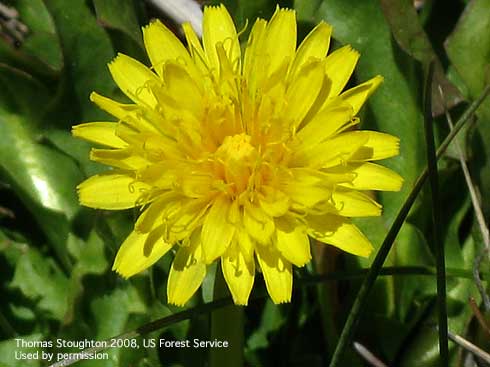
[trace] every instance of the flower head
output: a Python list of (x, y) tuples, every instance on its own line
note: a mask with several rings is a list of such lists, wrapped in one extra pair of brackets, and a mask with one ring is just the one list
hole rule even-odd
[(309, 237), (359, 256), (368, 256), (372, 250), (370, 242), (351, 222), (350, 217), (380, 216), (382, 208), (364, 190), (399, 190), (403, 180), (395, 172), (371, 162), (398, 155), (400, 139), (383, 133), (351, 129), (360, 122), (356, 115), (365, 101), (383, 80), (378, 76), (342, 93), (360, 55), (348, 45), (327, 55), (332, 28), (322, 21), (297, 48), (295, 11), (278, 8), (270, 21), (259, 19), (253, 25), (243, 56), (233, 21), (224, 6), (204, 8), (202, 44), (189, 25), (184, 25), (187, 47), (158, 20), (143, 29), (144, 41), (152, 68), (120, 53), (108, 66), (117, 86), (135, 103), (122, 104), (95, 93), (90, 98), (119, 122), (94, 122), (73, 126), (73, 135), (108, 147), (92, 150), (90, 159), (114, 167), (110, 171), (89, 178), (78, 186), (80, 202), (89, 207), (113, 210), (140, 207), (140, 214), (133, 231), (118, 250), (113, 269), (126, 278), (145, 270), (173, 248), (176, 252), (168, 279), (168, 302), (183, 306), (201, 285), (208, 265), (219, 259), (223, 274), (236, 304), (247, 304), (257, 267), (261, 269), (268, 292), (275, 303), (290, 302), (292, 287), (292, 265), (302, 267), (311, 260)]

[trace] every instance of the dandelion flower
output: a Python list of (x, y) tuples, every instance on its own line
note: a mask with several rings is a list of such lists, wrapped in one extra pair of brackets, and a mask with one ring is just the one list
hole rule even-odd
[(176, 251), (168, 279), (167, 294), (169, 303), (183, 306), (202, 284), (208, 265), (218, 260), (235, 304), (246, 305), (253, 286), (256, 268), (262, 273), (270, 298), (276, 303), (290, 302), (292, 290), (292, 266), (302, 267), (311, 260), (309, 237), (366, 258), (374, 247), (351, 221), (352, 217), (380, 216), (382, 207), (363, 191), (368, 190), (398, 191), (403, 179), (391, 170), (371, 162), (398, 155), (400, 139), (383, 133), (352, 129), (359, 123), (358, 110), (383, 80), (378, 76), (344, 92), (360, 54), (347, 45), (327, 55), (332, 28), (324, 22), (315, 27), (298, 47), (295, 11), (278, 8), (270, 21), (258, 19), (252, 27), (243, 55), (235, 26), (223, 5), (204, 9), (202, 43), (188, 24), (183, 26), (187, 47), (158, 20), (143, 28), (144, 42), (152, 68), (120, 53), (108, 66), (117, 87), (135, 103), (122, 104), (93, 92), (90, 100), (114, 117), (118, 122), (92, 122), (73, 126), (73, 135), (104, 146), (91, 150), (90, 159), (114, 167), (106, 172), (89, 178), (77, 187), (81, 204), (97, 209), (117, 210), (138, 207), (140, 213), (133, 230), (119, 249), (113, 267), (122, 277), (130, 277), (146, 269), (172, 249)]

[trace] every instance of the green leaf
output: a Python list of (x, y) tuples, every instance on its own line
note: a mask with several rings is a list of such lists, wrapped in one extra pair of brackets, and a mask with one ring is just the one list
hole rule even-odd
[(85, 177), (88, 177), (102, 172), (107, 170), (107, 166), (101, 164), (90, 160), (90, 151), (93, 146), (93, 144), (83, 140), (74, 138), (69, 131), (58, 129), (46, 129), (43, 133), (43, 137), (51, 144), (61, 152), (73, 158), (78, 164)]
[(109, 264), (104, 253), (104, 243), (96, 233), (95, 231), (91, 231), (89, 236), (80, 251), (78, 258), (79, 260), (74, 267), (73, 272), (80, 276), (80, 277), (87, 274), (103, 274), (107, 269)]
[[(465, 217), (470, 209), (470, 200), (466, 192), (466, 184), (464, 180), (462, 172), (459, 167), (455, 167), (457, 171), (448, 169), (441, 174), (441, 187), (445, 188), (441, 192), (441, 202), (445, 203), (444, 207), (445, 209), (442, 213), (442, 226), (447, 229), (443, 234), (443, 240), (446, 250), (446, 266), (449, 268), (465, 268), (465, 263), (463, 257), (462, 250), (463, 244), (466, 238), (460, 239), (460, 235), (464, 222)], [(464, 194), (460, 191), (465, 186)], [(470, 264), (469, 268), (473, 268)]]
[[(408, 0), (395, 1), (381, 0), (381, 6), (386, 19), (391, 28), (391, 32), (401, 48), (415, 59), (426, 65), (433, 60), (435, 61), (434, 82), (432, 85), (432, 114), (437, 115), (444, 113), (446, 107), (451, 107), (462, 101), (463, 97), (459, 92), (446, 78), (440, 61), (433, 49), (428, 37), (425, 32), (420, 21), (412, 1)], [(444, 93), (445, 103), (441, 97), (439, 85)]]
[(10, 143), (9, 147), (4, 144), (0, 145), (0, 166), (19, 195), (25, 201), (29, 200), (40, 206), (66, 215), (71, 218), (75, 215), (78, 207), (74, 189), (81, 180), (79, 171), (70, 159), (36, 142), (33, 133), (29, 130), (21, 116), (3, 114), (0, 110), (0, 135)]
[[(402, 228), (395, 243), (394, 251), (392, 254), (394, 264), (398, 266), (434, 266), (434, 259), (425, 240), (423, 233), (414, 226), (407, 222)], [(428, 295), (434, 295), (436, 291), (435, 279), (425, 276), (394, 276), (394, 291), (396, 295), (396, 301), (397, 317), (400, 322), (407, 322), (410, 309)]]
[(267, 300), (263, 309), (260, 324), (255, 330), (253, 334), (248, 338), (247, 343), (247, 348), (253, 351), (257, 349), (266, 348), (269, 344), (268, 335), (279, 330), (282, 325), (286, 322), (286, 318), (284, 316), (281, 312), (281, 309), (275, 306), (269, 298)]
[(43, 87), (34, 79), (25, 73), (6, 67), (0, 67), (0, 135), (8, 144), (0, 144), (0, 173), (31, 212), (49, 239), (65, 267), (69, 268), (69, 261), (65, 246), (69, 228), (68, 220), (74, 217), (79, 208), (74, 188), (82, 179), (80, 172), (72, 159), (39, 143), (40, 132), (37, 128), (44, 114), (49, 95)]
[(63, 66), (63, 58), (60, 43), (54, 22), (45, 5), (42, 0), (15, 0), (14, 5), (19, 14), (18, 20), (27, 27), (28, 32), (23, 40), (19, 40), (19, 49), (4, 42), (0, 42), (0, 62), (5, 62), (13, 66), (27, 70), (49, 75), (59, 73)]
[(128, 294), (122, 289), (115, 289), (114, 291), (106, 295), (94, 299), (91, 303), (91, 310), (95, 318), (96, 332), (95, 336), (99, 339), (111, 338), (109, 337), (123, 333), (129, 312), (128, 313), (129, 299)]
[[(79, 121), (67, 120), (66, 119), (96, 120), (106, 116), (89, 101), (89, 95), (94, 90), (111, 98), (115, 89), (115, 85), (112, 81), (106, 65), (113, 58), (114, 54), (110, 40), (103, 28), (97, 24), (96, 20), (83, 0), (66, 1), (62, 0), (44, 0), (54, 19), (62, 42), (66, 68), (64, 82), (65, 92), (64, 99), (59, 101), (59, 108), (62, 112), (61, 116), (53, 113), (52, 118), (57, 126), (67, 127)], [(69, 116), (65, 115), (69, 111)]]
[(135, 3), (131, 0), (93, 0), (98, 22), (106, 27), (119, 30), (127, 35), (141, 47), (143, 47), (143, 42), (142, 35), (138, 21), (137, 15), (135, 9)]
[(490, 7), (490, 0), (474, 0), (469, 3), (455, 28), (449, 37), (446, 42), (446, 49), (451, 62), (469, 88), (470, 95), (468, 97), (475, 99), (483, 89), (487, 82), (484, 77), (490, 63), (490, 35), (488, 31), (490, 27), (490, 14), (488, 10)]
[[(453, 69), (467, 89), (463, 91), (469, 99), (475, 99), (483, 89), (490, 81), (490, 32), (487, 31), (490, 27), (490, 0), (474, 0), (469, 2), (458, 23), (446, 42), (446, 50)], [(486, 99), (477, 112), (478, 121), (477, 133), (474, 137), (472, 144), (474, 158), (472, 165), (477, 183), (483, 197), (490, 197), (490, 170), (488, 170), (488, 158), (490, 154), (490, 99)], [(487, 199), (482, 201), (486, 216), (490, 213), (490, 203)]]
[(13, 239), (5, 233), (0, 229), (0, 254), (6, 259), (8, 264), (12, 266), (16, 266), (15, 265), (22, 254), (28, 249), (28, 245), (19, 239)]
[(63, 320), (67, 307), (68, 280), (59, 267), (52, 259), (42, 255), (39, 251), (32, 247), (20, 257), (16, 265), (14, 277), (10, 285), (12, 288), (17, 288), (28, 298), (36, 301), (40, 310), (44, 311), (46, 316), (58, 320)]
[(29, 34), (21, 45), (21, 50), (36, 57), (55, 71), (59, 72), (63, 65), (63, 59), (59, 40), (53, 20), (42, 0), (16, 0), (16, 8), (19, 12), (20, 18), (29, 28)]
[[(23, 359), (16, 358), (16, 353), (37, 353), (35, 352), (41, 353), (41, 348), (33, 348), (18, 346), (17, 345), (18, 342), (14, 339), (0, 341), (0, 367), (37, 367), (41, 365), (41, 359)], [(25, 341), (25, 342), (34, 341), (39, 341), (44, 340), (43, 334), (32, 334), (30, 335), (24, 335), (16, 337)]]

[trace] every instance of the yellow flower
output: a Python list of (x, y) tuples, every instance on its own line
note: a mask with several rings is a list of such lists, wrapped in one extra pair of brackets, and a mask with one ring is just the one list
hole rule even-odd
[(108, 66), (117, 86), (135, 103), (124, 105), (93, 92), (90, 99), (119, 122), (92, 122), (74, 126), (73, 135), (109, 148), (91, 150), (90, 159), (114, 167), (108, 172), (91, 177), (79, 185), (78, 191), (81, 204), (94, 208), (116, 210), (139, 207), (141, 212), (134, 229), (119, 249), (112, 269), (127, 278), (150, 267), (172, 248), (177, 249), (168, 280), (168, 302), (178, 305), (184, 305), (202, 284), (208, 265), (220, 258), (222, 272), (236, 304), (247, 305), (257, 266), (262, 272), (268, 292), (275, 303), (290, 302), (292, 287), (292, 265), (302, 267), (311, 260), (309, 237), (359, 256), (368, 256), (372, 250), (370, 242), (351, 222), (350, 217), (380, 216), (382, 208), (364, 190), (399, 191), (403, 179), (391, 170), (370, 162), (398, 155), (400, 139), (380, 132), (352, 130), (359, 120), (356, 116), (362, 105), (382, 81), (380, 75), (342, 93), (360, 55), (348, 45), (327, 55), (332, 27), (322, 21), (297, 48), (295, 11), (278, 8), (270, 21), (258, 19), (253, 26), (243, 56), (234, 23), (224, 6), (204, 8), (202, 44), (189, 25), (183, 25), (188, 48), (158, 20), (143, 29), (144, 41), (152, 68), (120, 53)]

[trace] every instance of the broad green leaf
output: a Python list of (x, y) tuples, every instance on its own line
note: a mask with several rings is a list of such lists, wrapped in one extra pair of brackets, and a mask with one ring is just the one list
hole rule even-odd
[[(400, 232), (392, 254), (393, 262), (396, 266), (434, 266), (434, 259), (425, 240), (423, 233), (414, 226), (407, 222), (402, 228)], [(415, 307), (428, 295), (436, 295), (436, 287), (435, 278), (422, 275), (418, 276), (414, 275), (412, 276), (394, 276), (394, 287), (397, 317), (400, 322), (406, 322), (411, 308)]]
[(0, 111), (0, 133), (4, 139), (8, 140), (11, 145), (0, 144), (0, 166), (21, 198), (26, 201), (31, 201), (39, 206), (64, 214), (72, 218), (78, 209), (74, 188), (81, 179), (79, 171), (70, 159), (36, 142), (36, 138), (26, 125), (22, 117), (11, 114), (5, 114)]
[[(88, 284), (95, 288), (87, 289), (80, 300), (81, 302), (77, 307), (86, 307), (89, 313), (85, 314), (78, 312), (75, 319), (66, 327), (62, 331), (58, 337), (65, 340), (104, 340), (120, 334), (125, 331), (126, 322), (130, 313), (129, 309), (132, 301), (127, 291), (127, 287), (121, 288), (109, 289), (109, 284), (102, 278), (92, 279)], [(81, 363), (81, 366), (90, 367), (116, 367), (121, 365), (118, 362), (121, 348), (110, 348), (104, 351), (109, 355), (109, 360), (92, 360)], [(79, 349), (65, 348), (58, 348), (54, 351), (60, 353), (79, 352)]]
[(56, 32), (56, 28), (52, 18), (42, 0), (17, 0), (15, 5), (19, 12), (20, 18), (29, 28), (29, 34), (21, 46), (21, 50), (36, 57), (55, 71), (59, 72), (63, 65), (63, 59), (60, 45), (60, 41)]
[(52, 259), (42, 254), (36, 249), (31, 247), (20, 257), (16, 265), (15, 274), (10, 286), (18, 289), (28, 298), (37, 302), (37, 307), (44, 312), (47, 317), (58, 320), (63, 320), (67, 307), (68, 280), (59, 267)]
[(474, 0), (469, 2), (464, 12), (453, 31), (446, 42), (446, 49), (451, 62), (468, 87), (472, 99), (476, 98), (488, 81), (485, 80), (485, 73), (488, 69), (490, 61), (490, 35), (488, 31), (490, 27), (490, 14), (488, 10), (490, 7), (490, 0)]
[(55, 24), (44, 3), (42, 0), (17, 0), (12, 4), (19, 15), (17, 20), (27, 27), (27, 33), (16, 45), (8, 44), (5, 40), (0, 40), (0, 61), (28, 71), (34, 71), (41, 74), (47, 74), (51, 76), (60, 72), (63, 66), (63, 57), (61, 51), (60, 41), (57, 34)]
[[(36, 348), (22, 347), (22, 344), (17, 344), (22, 342), (18, 342), (14, 337), (13, 339), (5, 340), (0, 341), (0, 367), (36, 367), (41, 366), (41, 359), (20, 359), (16, 353), (41, 353), (41, 348)], [(21, 335), (16, 338), (21, 339), (27, 342), (39, 341), (44, 340), (43, 334), (35, 333), (37, 334), (25, 335)]]
[(64, 82), (65, 94), (59, 102), (58, 108), (64, 112), (58, 116), (55, 112), (50, 117), (56, 126), (68, 127), (82, 121), (65, 120), (69, 119), (80, 119), (84, 121), (95, 120), (106, 115), (96, 108), (89, 100), (90, 93), (95, 90), (101, 94), (111, 97), (115, 89), (115, 85), (112, 81), (106, 65), (113, 58), (114, 54), (110, 40), (103, 28), (97, 24), (96, 18), (91, 14), (86, 1), (80, 0), (65, 1), (61, 0), (44, 0), (56, 24), (62, 42), (66, 68), (66, 78)]
[(69, 229), (68, 220), (74, 217), (79, 208), (74, 190), (75, 186), (83, 179), (80, 172), (72, 159), (39, 143), (40, 133), (38, 129), (49, 99), (49, 94), (37, 81), (25, 73), (6, 67), (0, 67), (0, 135), (5, 143), (0, 144), (0, 173), (4, 180), (9, 183), (16, 194), (36, 219), (50, 241), (65, 267), (70, 267), (65, 246)]
[[(369, 305), (367, 307), (366, 312), (386, 315), (395, 318), (397, 314), (397, 304), (395, 282), (395, 277), (380, 277), (377, 280), (371, 292)], [(373, 217), (359, 220), (356, 220), (356, 224), (369, 239), (375, 247), (380, 245), (383, 241), (389, 228), (382, 217)], [(396, 250), (398, 246), (404, 247), (422, 245), (411, 243), (402, 243), (408, 239), (399, 235), (393, 248), (385, 263), (386, 266), (396, 266)], [(375, 256), (374, 254), (368, 258), (352, 257), (348, 257), (347, 262), (348, 269), (358, 269), (360, 265), (363, 268), (369, 268)], [(354, 297), (358, 289), (358, 286), (354, 286), (352, 292)]]
[(91, 231), (87, 239), (81, 248), (78, 258), (78, 262), (74, 265), (73, 273), (81, 277), (82, 276), (88, 274), (103, 274), (107, 269), (109, 265), (104, 252), (104, 243), (96, 233), (95, 231)]
[(73, 158), (78, 164), (85, 177), (88, 177), (102, 172), (107, 170), (107, 167), (99, 163), (90, 160), (89, 158), (91, 149), (95, 145), (80, 139), (74, 138), (69, 131), (58, 129), (54, 129), (46, 129), (43, 133), (43, 137), (51, 144), (61, 152)]
[(312, 0), (308, 1), (300, 0), (294, 0), (294, 7), (297, 12), (298, 20), (308, 22), (316, 23), (317, 17), (318, 17), (317, 12), (320, 7), (323, 0)]
[(105, 339), (119, 334), (123, 332), (128, 316), (129, 297), (127, 292), (122, 289), (115, 289), (113, 292), (96, 298), (91, 301), (91, 310), (95, 319), (96, 332), (95, 335), (98, 339)]
[[(446, 50), (453, 69), (467, 89), (463, 91), (469, 99), (475, 99), (481, 92), (486, 84), (490, 83), (490, 26), (490, 0), (471, 0), (468, 4), (456, 26), (446, 42)], [(488, 158), (490, 154), (490, 99), (487, 98), (477, 112), (478, 122), (477, 129), (478, 133), (472, 141), (474, 176), (483, 197), (490, 197), (490, 171), (488, 167)], [(486, 214), (490, 213), (489, 200), (483, 200), (483, 204)]]
[[(16, 263), (21, 255), (28, 249), (28, 245), (24, 242), (20, 240), (10, 238), (6, 233), (4, 233), (3, 229), (0, 229), (0, 254), (6, 259), (7, 263), (11, 266), (15, 266)], [(5, 270), (2, 275), (6, 273)]]
[(441, 239), (445, 245), (446, 253), (446, 266), (450, 268), (466, 268), (463, 257), (462, 248), (466, 238), (460, 239), (463, 228), (465, 224), (464, 220), (470, 209), (470, 202), (469, 195), (466, 194), (466, 183), (463, 177), (462, 171), (457, 166), (456, 171), (448, 169), (440, 174), (440, 187), (445, 189), (440, 191), (441, 202), (444, 203), (445, 210), (441, 212), (442, 227), (446, 229)]
[(99, 23), (106, 27), (116, 29), (126, 34), (143, 48), (143, 41), (134, 3), (133, 0), (93, 0), (94, 5)]
[[(433, 60), (435, 61), (434, 81), (432, 89), (432, 114), (439, 115), (445, 112), (445, 106), (451, 107), (460, 102), (462, 97), (458, 90), (446, 79), (442, 66), (424, 30), (411, 0), (401, 0), (395, 1), (381, 0), (381, 6), (386, 19), (391, 29), (392, 34), (397, 41), (401, 48), (415, 59), (426, 65)], [(445, 103), (441, 97), (439, 85), (444, 93)]]
[(284, 316), (281, 312), (280, 308), (277, 307), (268, 299), (265, 304), (262, 313), (260, 324), (255, 330), (253, 334), (248, 338), (247, 343), (247, 348), (253, 351), (258, 349), (265, 348), (269, 345), (268, 335), (277, 331), (284, 324), (286, 320)]
[(80, 299), (83, 299), (84, 293), (84, 287), (83, 282), (86, 275), (103, 275), (109, 266), (104, 250), (104, 244), (93, 229), (85, 242), (71, 233), (69, 235), (67, 243), (71, 255), (78, 260), (73, 267), (70, 275), (69, 284), (67, 295), (67, 311), (63, 320), (65, 324), (71, 324), (76, 317), (77, 305)]

